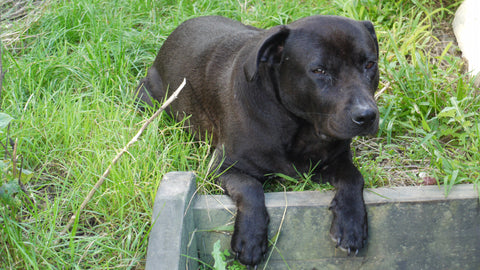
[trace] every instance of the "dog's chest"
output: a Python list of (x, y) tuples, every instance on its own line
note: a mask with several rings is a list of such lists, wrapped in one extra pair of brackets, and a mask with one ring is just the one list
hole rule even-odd
[(300, 130), (289, 145), (286, 152), (287, 152), (288, 158), (298, 171), (307, 172), (313, 168), (320, 169), (327, 164), (339, 154), (347, 150), (348, 149), (349, 142), (345, 141), (331, 140), (328, 138), (322, 138), (316, 135), (316, 134), (312, 128), (307, 127)]

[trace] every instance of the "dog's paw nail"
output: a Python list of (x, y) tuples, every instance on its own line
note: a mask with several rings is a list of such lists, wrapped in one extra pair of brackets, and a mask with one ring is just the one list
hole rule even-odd
[(355, 257), (356, 257), (359, 251), (359, 249), (356, 249), (354, 256)]
[(349, 246), (347, 250), (347, 255), (350, 256), (351, 252), (351, 250)]
[(338, 248), (339, 247), (341, 242), (341, 238), (338, 238), (336, 244), (336, 248)]

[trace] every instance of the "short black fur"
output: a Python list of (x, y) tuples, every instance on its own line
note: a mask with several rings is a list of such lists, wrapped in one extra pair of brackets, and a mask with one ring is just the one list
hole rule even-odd
[(350, 144), (353, 137), (377, 132), (379, 115), (373, 94), (378, 86), (378, 43), (372, 23), (333, 16), (315, 16), (304, 18), (287, 25), (274, 27), (268, 30), (258, 29), (223, 17), (212, 16), (192, 19), (180, 25), (165, 41), (146, 77), (141, 81), (137, 91), (137, 99), (152, 105), (151, 98), (160, 102), (165, 98), (166, 89), (178, 86), (185, 77), (189, 83), (170, 107), (170, 112), (180, 121), (186, 115), (191, 115), (187, 123), (191, 131), (198, 135), (210, 134), (219, 157), (226, 157), (220, 171), (226, 170), (219, 178), (222, 186), (238, 207), (231, 247), (245, 265), (258, 265), (267, 250), (267, 233), (269, 218), (266, 208), (262, 184), (267, 174), (280, 173), (292, 176), (308, 171), (312, 164), (317, 164), (314, 173), (317, 181), (328, 181), (336, 187), (336, 194), (330, 206), (334, 216), (330, 232), (332, 238), (343, 249), (355, 252), (364, 246), (367, 238), (367, 216), (363, 198), (364, 179), (352, 162)]

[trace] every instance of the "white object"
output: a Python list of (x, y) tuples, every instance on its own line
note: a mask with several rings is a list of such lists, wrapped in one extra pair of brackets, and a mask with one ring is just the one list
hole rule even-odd
[(462, 52), (463, 56), (468, 62), (468, 70), (471, 74), (472, 77), (477, 76), (475, 85), (480, 86), (480, 75), (476, 75), (480, 73), (480, 0), (464, 0), (463, 2), (457, 10), (453, 22), (453, 29), (459, 46)]

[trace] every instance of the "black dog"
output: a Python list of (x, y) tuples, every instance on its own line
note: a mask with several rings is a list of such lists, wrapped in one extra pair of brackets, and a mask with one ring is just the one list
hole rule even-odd
[(165, 41), (146, 77), (141, 81), (137, 91), (137, 98), (152, 106), (151, 98), (158, 101), (164, 100), (168, 88), (176, 88), (185, 77), (188, 83), (176, 101), (170, 106), (170, 113), (180, 120), (190, 114), (188, 125), (197, 136), (207, 134), (213, 138), (213, 143), (223, 162), (221, 171), (228, 169), (219, 178), (224, 189), (238, 207), (231, 247), (245, 265), (258, 265), (267, 249), (267, 228), (269, 220), (265, 205), (262, 185), (266, 174), (277, 173), (296, 176), (296, 171), (306, 172), (313, 168), (318, 180), (331, 182), (337, 190), (331, 205), (334, 219), (329, 233), (341, 248), (354, 252), (363, 247), (367, 237), (367, 217), (363, 197), (364, 178), (352, 163), (350, 144), (354, 136), (372, 134), (377, 131), (379, 115), (373, 96), (378, 86), (378, 43), (372, 23), (333, 16), (313, 16), (267, 30), (257, 29), (223, 17), (202, 17), (189, 20), (180, 25)]

